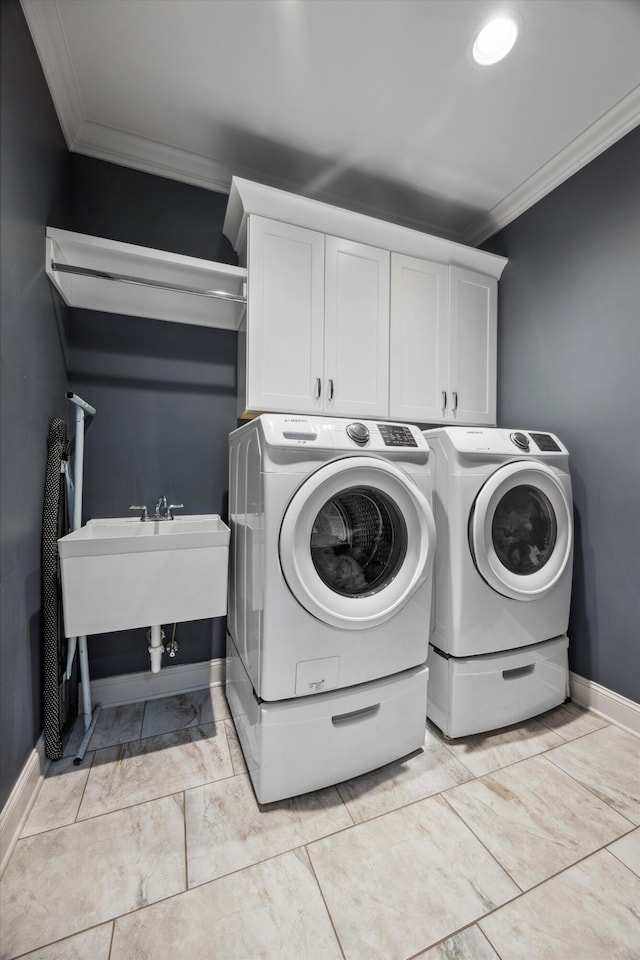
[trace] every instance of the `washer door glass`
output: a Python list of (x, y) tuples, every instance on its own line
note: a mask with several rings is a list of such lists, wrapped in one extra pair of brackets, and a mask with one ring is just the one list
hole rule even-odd
[(573, 528), (571, 505), (555, 472), (543, 464), (519, 461), (503, 466), (491, 475), (478, 494), (469, 517), (469, 543), (474, 562), (479, 573), (496, 592), (513, 599), (528, 600), (537, 599), (551, 592), (572, 558)]
[(322, 466), (302, 483), (292, 498), (283, 517), (279, 541), (280, 562), (287, 585), (295, 597), (311, 614), (325, 622), (346, 629), (363, 629), (388, 620), (403, 607), (430, 574), (435, 546), (435, 527), (430, 504), (409, 476), (393, 464), (373, 457), (346, 457)]
[(370, 486), (347, 487), (331, 497), (320, 509), (312, 526), (310, 548), (314, 566), (322, 581), (331, 589), (344, 596), (361, 596), (383, 590), (396, 575), (404, 560), (407, 548), (407, 531), (404, 519), (393, 500), (386, 494)]

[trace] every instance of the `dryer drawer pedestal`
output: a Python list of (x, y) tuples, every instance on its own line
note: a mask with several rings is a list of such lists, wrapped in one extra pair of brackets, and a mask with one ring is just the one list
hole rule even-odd
[(425, 738), (428, 669), (426, 665), (382, 679), (335, 691), (274, 702), (259, 702), (232, 641), (227, 637), (226, 694), (258, 802), (265, 803), (287, 798), (325, 787), (362, 774), (408, 754), (422, 746)]
[(448, 737), (455, 738), (501, 728), (533, 717), (564, 702), (567, 695), (568, 669), (568, 637), (562, 636), (555, 639), (502, 653), (465, 658), (446, 657), (433, 647), (429, 649), (430, 676), (427, 715)]

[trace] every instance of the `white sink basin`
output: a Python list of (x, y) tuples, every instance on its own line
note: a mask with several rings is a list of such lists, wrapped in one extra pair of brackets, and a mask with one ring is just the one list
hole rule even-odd
[(69, 637), (221, 616), (227, 612), (227, 573), (230, 530), (217, 515), (198, 515), (160, 521), (142, 521), (131, 517), (94, 520), (58, 541), (61, 568), (65, 635)]

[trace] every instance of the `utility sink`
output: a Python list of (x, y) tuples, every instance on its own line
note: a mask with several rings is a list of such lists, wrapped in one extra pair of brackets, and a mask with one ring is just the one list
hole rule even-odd
[(140, 520), (131, 517), (91, 520), (86, 525), (58, 540), (62, 585), (65, 637), (70, 637), (221, 616), (226, 614), (228, 563), (230, 531), (217, 515), (196, 515), (167, 520)]

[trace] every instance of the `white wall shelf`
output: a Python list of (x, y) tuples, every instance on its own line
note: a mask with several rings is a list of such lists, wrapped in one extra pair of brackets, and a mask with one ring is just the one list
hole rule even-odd
[(93, 237), (56, 228), (46, 227), (46, 273), (68, 306), (92, 310), (233, 330), (239, 327), (246, 309), (246, 269), (111, 240)]

